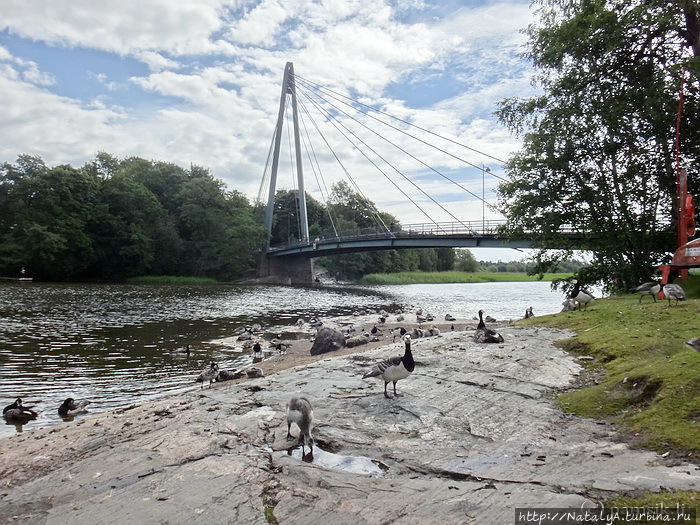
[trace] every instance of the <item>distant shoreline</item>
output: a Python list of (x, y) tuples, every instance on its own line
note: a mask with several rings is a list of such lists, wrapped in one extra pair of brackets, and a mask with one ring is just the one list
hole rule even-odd
[(383, 274), (369, 274), (364, 276), (359, 280), (359, 284), (368, 285), (437, 284), (462, 283), (514, 282), (530, 282), (543, 281), (550, 282), (556, 280), (566, 279), (574, 275), (570, 273), (546, 273), (541, 280), (535, 275), (529, 275), (525, 273), (507, 272), (451, 272), (406, 272)]

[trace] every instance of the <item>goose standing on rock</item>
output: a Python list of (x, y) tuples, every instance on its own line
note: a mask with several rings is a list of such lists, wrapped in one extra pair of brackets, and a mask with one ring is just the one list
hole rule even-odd
[(500, 343), (504, 341), (504, 339), (502, 335), (496, 331), (490, 328), (486, 327), (483, 318), (484, 311), (480, 309), (478, 313), (479, 317), (479, 322), (476, 331), (474, 335), (474, 341), (478, 343)]
[(3, 417), (5, 420), (14, 422), (19, 421), (26, 421), (37, 418), (38, 413), (31, 409), (34, 407), (27, 407), (23, 406), (21, 398), (17, 398), (12, 404), (6, 406), (3, 410)]
[(312, 407), (310, 402), (306, 397), (300, 396), (292, 396), (289, 400), (286, 406), (286, 416), (288, 428), (287, 437), (287, 442), (294, 439), (290, 432), (292, 423), (296, 424), (300, 430), (299, 437), (300, 442), (304, 445), (308, 445), (313, 453), (313, 446), (314, 442), (311, 433), (311, 428), (314, 416)]
[(574, 289), (573, 287), (570, 297), (573, 300), (579, 305), (579, 311), (581, 311), (581, 307), (583, 304), (583, 310), (586, 310), (587, 304), (596, 299), (593, 295), (581, 289), (579, 281), (573, 278)]
[(392, 338), (392, 342), (395, 342), (395, 338), (398, 337), (402, 338), (407, 332), (408, 331), (404, 328), (402, 327), (398, 327), (391, 331), (393, 337)]
[(679, 301), (685, 301), (686, 299), (685, 293), (683, 289), (680, 285), (674, 284), (663, 284), (662, 290), (665, 296), (669, 300), (669, 307), (672, 299), (675, 299), (675, 304), (677, 305)]
[(201, 388), (203, 389), (204, 384), (207, 380), (209, 382), (209, 386), (211, 389), (212, 384), (218, 375), (219, 371), (218, 365), (216, 363), (212, 362), (209, 367), (205, 368), (200, 374), (194, 382), (201, 382)]
[(394, 356), (379, 363), (369, 372), (363, 376), (363, 378), (376, 377), (381, 377), (385, 383), (384, 394), (385, 398), (391, 398), (387, 391), (387, 387), (390, 382), (393, 383), (394, 395), (399, 396), (403, 395), (396, 392), (396, 381), (406, 378), (414, 371), (415, 363), (411, 351), (411, 337), (408, 333), (403, 337), (405, 344), (405, 351), (403, 356)]
[(661, 290), (661, 284), (657, 282), (646, 282), (642, 284), (631, 290), (632, 293), (640, 293), (639, 302), (640, 304), (642, 299), (645, 295), (649, 295), (653, 298), (654, 302), (658, 302), (656, 296)]
[(87, 412), (86, 406), (91, 402), (87, 400), (76, 401), (76, 400), (72, 398), (68, 398), (58, 407), (58, 414), (62, 417), (67, 418), (72, 417), (76, 415), (83, 414)]

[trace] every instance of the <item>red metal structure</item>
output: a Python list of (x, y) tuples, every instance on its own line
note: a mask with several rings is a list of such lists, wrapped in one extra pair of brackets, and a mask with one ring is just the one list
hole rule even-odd
[[(678, 248), (674, 253), (670, 265), (659, 265), (662, 275), (662, 284), (672, 282), (674, 276), (678, 275), (683, 279), (687, 278), (689, 268), (700, 267), (700, 238), (689, 242), (688, 239), (694, 235), (696, 230), (694, 202), (693, 195), (689, 194), (687, 188), (687, 173), (685, 169), (680, 167), (680, 128), (684, 89), (685, 67), (682, 74), (676, 129), (676, 174), (677, 204), (676, 208), (678, 227)], [(663, 292), (659, 295), (663, 298)]]

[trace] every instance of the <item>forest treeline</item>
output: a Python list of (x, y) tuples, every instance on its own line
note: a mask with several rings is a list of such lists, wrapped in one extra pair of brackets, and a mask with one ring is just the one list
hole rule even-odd
[[(0, 169), (0, 276), (18, 277), (23, 268), (27, 275), (39, 280), (98, 280), (119, 281), (130, 277), (162, 275), (206, 277), (222, 281), (236, 280), (254, 274), (262, 248), (269, 238), (263, 224), (264, 208), (254, 205), (240, 192), (227, 190), (223, 181), (215, 179), (207, 169), (197, 166), (186, 169), (172, 163), (151, 161), (136, 157), (121, 159), (100, 151), (93, 160), (78, 168), (67, 165), (49, 167), (37, 156), (21, 155), (14, 164), (4, 163)], [(528, 271), (526, 263), (479, 263), (468, 250), (441, 248), (376, 251), (324, 257), (317, 261), (332, 274), (347, 279), (356, 279), (368, 273), (387, 273), (411, 271)], [(306, 202), (310, 236), (321, 236), (333, 231), (346, 231), (399, 223), (392, 215), (377, 209), (375, 204), (351, 189), (347, 183), (339, 182), (333, 186), (330, 201), (325, 206), (308, 195)], [(270, 244), (292, 242), (300, 239), (297, 192), (293, 190), (278, 190), (276, 196)]]
[(63, 165), (49, 167), (37, 156), (21, 155), (15, 164), (4, 163), (0, 171), (0, 276), (17, 276), (23, 267), (28, 275), (41, 280), (121, 280), (132, 276), (153, 275), (207, 276), (222, 280), (237, 278), (254, 267), (255, 255), (266, 239), (266, 231), (254, 217), (254, 209), (243, 194), (228, 190), (204, 168), (193, 166), (188, 170), (167, 162), (154, 162), (135, 157), (119, 160), (106, 153), (99, 153), (92, 161), (79, 168)]

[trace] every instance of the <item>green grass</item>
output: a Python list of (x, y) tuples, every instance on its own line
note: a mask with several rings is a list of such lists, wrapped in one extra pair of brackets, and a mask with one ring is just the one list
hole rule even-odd
[(144, 276), (140, 277), (135, 277), (127, 279), (127, 284), (194, 284), (198, 285), (203, 284), (216, 284), (216, 280), (209, 278), (188, 277), (176, 276)]
[(661, 452), (671, 452), (677, 456), (700, 459), (700, 354), (687, 347), (684, 342), (691, 338), (700, 336), (700, 300), (692, 299), (669, 307), (667, 301), (654, 303), (648, 297), (640, 304), (637, 296), (630, 295), (597, 300), (590, 304), (587, 311), (563, 313), (518, 321), (523, 324), (537, 324), (570, 329), (577, 333), (576, 337), (558, 342), (561, 347), (575, 354), (591, 356), (593, 361), (585, 361), (592, 370), (600, 374), (599, 384), (566, 393), (558, 397), (558, 403), (566, 410), (583, 416), (610, 419), (621, 426), (637, 445)]
[[(555, 400), (565, 410), (582, 416), (613, 421), (621, 430), (621, 436), (633, 447), (650, 449), (663, 454), (668, 452), (671, 460), (697, 463), (700, 459), (700, 354), (683, 344), (689, 339), (700, 336), (700, 301), (695, 284), (689, 280), (682, 284), (687, 293), (696, 297), (670, 307), (667, 300), (655, 303), (646, 296), (640, 305), (637, 296), (628, 295), (597, 300), (590, 304), (587, 310), (544, 316), (518, 321), (521, 325), (540, 325), (570, 329), (578, 335), (556, 343), (574, 355), (593, 357), (582, 362), (596, 377), (596, 384), (564, 393)], [(671, 492), (623, 494), (605, 502), (605, 506), (654, 506), (662, 503), (667, 507), (681, 506), (700, 508), (700, 491)]]
[[(477, 273), (457, 272), (401, 272), (386, 274), (370, 274), (363, 276), (360, 280), (360, 284), (369, 285), (390, 285), (423, 284), (470, 283), (499, 282), (528, 281), (538, 281), (537, 276), (528, 275), (524, 273), (506, 272), (481, 272)], [(571, 274), (551, 274), (545, 274), (543, 280), (548, 281), (570, 277)]]

